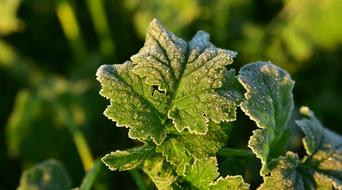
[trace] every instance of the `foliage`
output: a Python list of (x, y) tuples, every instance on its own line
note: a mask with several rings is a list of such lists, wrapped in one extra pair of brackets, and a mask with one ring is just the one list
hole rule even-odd
[[(254, 121), (260, 129), (255, 130), (250, 138), (249, 145), (256, 157), (260, 158), (262, 163), (261, 174), (264, 178), (264, 182), (259, 189), (273, 189), (275, 184), (281, 189), (314, 189), (318, 188), (327, 189), (341, 189), (342, 157), (341, 145), (342, 137), (322, 127), (311, 111), (304, 107), (300, 111), (310, 118), (296, 121), (306, 135), (303, 141), (308, 155), (303, 161), (299, 160), (298, 155), (292, 152), (285, 153), (289, 135), (289, 120), (293, 112), (294, 105), (292, 92), (294, 82), (286, 71), (268, 62), (259, 62), (248, 64), (241, 68), (238, 76), (226, 69), (237, 53), (217, 48), (209, 41), (209, 34), (200, 31), (187, 43), (166, 30), (157, 20), (153, 20), (147, 30), (145, 45), (131, 60), (119, 65), (102, 65), (98, 70), (96, 76), (102, 87), (100, 94), (111, 101), (104, 114), (119, 125), (129, 128), (129, 137), (145, 144), (125, 151), (112, 152), (103, 157), (102, 161), (112, 170), (128, 170), (140, 167), (152, 180), (159, 189), (248, 189), (249, 185), (243, 182), (242, 176), (235, 176), (219, 177), (216, 154), (226, 141), (227, 132), (224, 128), (224, 122), (230, 122), (236, 119), (236, 108), (239, 104), (242, 111)], [(145, 162), (149, 168), (157, 168), (157, 177), (154, 170), (146, 169)], [(237, 80), (241, 83), (246, 92), (237, 84)], [(156, 181), (160, 177), (164, 182)]]
[[(330, 163), (317, 161), (325, 156), (328, 149), (319, 147), (320, 153), (306, 152), (301, 143), (302, 129), (297, 127), (294, 120), (299, 118), (296, 105), (309, 105), (328, 128), (341, 134), (342, 110), (341, 74), (341, 19), (340, 2), (336, 0), (275, 1), (271, 0), (250, 1), (226, 0), (155, 1), (151, 0), (86, 0), (56, 0), (52, 1), (38, 0), (27, 1), (15, 0), (0, 0), (0, 122), (3, 126), (0, 132), (0, 189), (14, 189), (18, 186), (21, 173), (45, 160), (53, 158), (64, 165), (71, 180), (70, 188), (78, 186), (82, 189), (115, 189), (115, 187), (146, 190), (173, 184), (175, 188), (193, 183), (191, 177), (187, 180), (177, 177), (184, 167), (191, 175), (202, 169), (193, 164), (208, 162), (212, 166), (204, 169), (210, 173), (201, 184), (241, 184), (241, 188), (248, 183), (251, 189), (268, 186), (271, 181), (277, 181), (282, 173), (288, 172), (289, 185), (293, 176), (301, 176), (305, 188), (317, 183), (318, 178), (337, 184), (335, 172), (329, 169)], [(238, 104), (228, 108), (238, 107), (236, 114), (230, 121), (210, 122), (206, 116), (190, 120), (179, 120), (182, 106), (193, 108), (192, 116), (198, 115), (199, 111), (207, 107), (195, 98), (191, 100), (194, 104), (189, 105), (184, 101), (177, 104), (166, 121), (168, 125), (164, 142), (157, 146), (149, 135), (145, 145), (140, 139), (131, 140), (125, 136), (133, 128), (109, 127), (114, 124), (103, 117), (102, 113), (107, 101), (98, 95), (99, 86), (94, 77), (95, 70), (102, 64), (121, 63), (139, 50), (142, 45), (146, 27), (153, 18), (158, 18), (172, 31), (188, 40), (199, 30), (204, 30), (211, 34), (211, 41), (219, 47), (239, 51), (239, 56), (234, 56), (234, 64), (227, 64), (221, 88), (208, 93), (235, 100)], [(250, 106), (243, 92), (249, 92), (251, 99), (254, 91), (245, 85), (253, 83), (247, 80), (246, 69), (253, 68), (261, 77), (265, 71), (258, 72), (258, 67), (251, 65), (244, 67), (236, 75), (232, 67), (237, 70), (252, 60), (270, 60), (289, 71), (296, 82), (293, 99), (296, 103), (293, 108), (289, 107), (276, 118), (269, 113), (257, 119), (254, 115), (245, 116), (241, 110), (241, 101), (252, 114), (264, 108)], [(100, 158), (111, 150), (120, 150), (107, 155), (123, 155), (131, 159), (128, 163), (114, 156), (113, 168), (137, 168), (126, 172), (108, 172), (96, 158)], [(195, 130), (208, 128), (206, 135), (189, 133), (189, 127), (181, 127), (183, 123), (192, 125), (194, 120), (197, 124)], [(154, 95), (172, 92), (167, 90), (158, 89), (156, 80), (150, 76), (143, 76), (150, 78)], [(315, 140), (306, 136), (307, 149), (313, 150)], [(268, 98), (278, 96), (265, 93), (266, 109), (272, 108)], [(252, 134), (262, 131), (270, 137), (264, 140)], [(186, 128), (180, 132), (169, 121), (178, 118), (178, 129)], [(261, 62), (268, 68), (283, 72), (274, 66)], [(142, 157), (128, 157), (132, 151)], [(263, 121), (262, 125), (254, 124), (253, 119)], [(213, 97), (210, 102), (223, 102)], [(253, 151), (248, 150), (248, 139), (252, 135), (249, 145)], [(290, 104), (278, 105), (284, 109)], [(315, 128), (310, 134), (322, 130)], [(272, 123), (273, 119), (284, 123)], [(289, 167), (281, 167), (285, 163), (289, 163)], [(222, 116), (213, 114), (217, 120)], [(286, 114), (293, 115), (288, 120)], [(271, 122), (271, 127), (263, 125)], [(284, 91), (291, 92), (287, 86)], [(337, 169), (338, 161), (333, 163)], [(188, 158), (180, 161), (181, 156)], [(201, 94), (202, 99), (207, 94)], [(310, 172), (304, 172), (306, 167)]]

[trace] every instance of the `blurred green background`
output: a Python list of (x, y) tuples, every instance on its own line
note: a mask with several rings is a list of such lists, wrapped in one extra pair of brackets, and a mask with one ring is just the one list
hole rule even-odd
[[(152, 18), (158, 18), (168, 29), (188, 41), (198, 29), (210, 33), (212, 41), (217, 47), (238, 51), (238, 56), (232, 67), (238, 69), (244, 64), (259, 60), (270, 61), (288, 70), (296, 82), (294, 93), (296, 106), (309, 105), (325, 126), (341, 134), (342, 109), (342, 3), (338, 0), (260, 0), (256, 1), (248, 0), (162, 0), (25, 0), (0, 0), (0, 121), (1, 125), (0, 138), (0, 189), (14, 189), (18, 186), (21, 171), (48, 158), (56, 158), (62, 162), (70, 175), (74, 188), (80, 184), (90, 160), (100, 157), (111, 151), (131, 147), (136, 143), (128, 139), (126, 129), (117, 127), (102, 114), (108, 102), (98, 94), (100, 86), (95, 79), (96, 69), (103, 64), (121, 64), (143, 46), (145, 29)], [(111, 172), (103, 167), (93, 189), (137, 189), (134, 179), (136, 173), (122, 172)], [(250, 167), (238, 168), (248, 162), (231, 158), (221, 158), (221, 174), (241, 174), (252, 186), (260, 183), (260, 179), (253, 177)], [(231, 131), (237, 134), (229, 139), (227, 147), (245, 148), (252, 130), (256, 127), (242, 115), (240, 120)], [(296, 149), (300, 149), (298, 138), (292, 138), (290, 145)]]

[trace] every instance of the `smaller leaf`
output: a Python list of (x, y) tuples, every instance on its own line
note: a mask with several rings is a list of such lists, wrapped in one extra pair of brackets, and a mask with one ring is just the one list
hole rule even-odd
[(142, 164), (146, 158), (147, 158), (153, 153), (154, 149), (154, 148), (148, 145), (144, 145), (144, 146), (133, 148), (123, 151), (118, 150), (109, 154), (105, 155), (102, 159), (102, 161), (109, 169), (113, 171), (116, 170), (120, 170), (120, 171), (133, 169)]
[(331, 186), (337, 189), (342, 189), (342, 137), (326, 128), (324, 128), (311, 110), (307, 107), (301, 107), (300, 112), (304, 115), (308, 117), (296, 121), (305, 134), (303, 141), (304, 146), (308, 155), (304, 160), (304, 164), (315, 169), (312, 175), (314, 178), (318, 187), (332, 188)]
[(219, 175), (217, 161), (216, 157), (205, 158), (207, 159), (196, 160), (193, 165), (189, 166), (186, 174), (183, 178), (192, 185), (192, 189), (211, 190), (225, 190), (229, 189), (236, 190), (245, 190), (249, 189), (249, 185), (242, 180), (244, 179), (240, 176), (228, 176), (224, 178), (221, 177), (217, 178)]
[(53, 159), (50, 159), (34, 166), (24, 171), (20, 179), (20, 183), (17, 189), (20, 190), (67, 190), (71, 188), (71, 181), (67, 172), (61, 163)]
[[(271, 162), (269, 166), (270, 170), (272, 171), (269, 176), (264, 177), (264, 183), (257, 190), (261, 190), (282, 189), (305, 190), (305, 188), (303, 178), (301, 174), (297, 171), (297, 168), (300, 163), (300, 161), (298, 157), (295, 153), (289, 152), (288, 152), (285, 157), (281, 157)], [(314, 184), (311, 184), (311, 188), (312, 186)]]
[(211, 157), (207, 159), (196, 160), (193, 165), (190, 166), (187, 171), (184, 177), (186, 181), (190, 182), (193, 187), (199, 189), (209, 189), (209, 184), (215, 179), (219, 176), (217, 165), (217, 161), (215, 157)]
[(241, 109), (249, 116), (251, 120), (255, 121), (257, 125), (260, 129), (253, 131), (253, 135), (249, 141), (249, 146), (256, 155), (262, 162), (262, 168), (261, 172), (262, 176), (267, 170), (267, 163), (273, 159), (284, 153), (287, 144), (288, 130), (287, 126), (294, 107), (292, 91), (294, 84), (289, 74), (284, 70), (276, 66), (269, 62), (256, 62), (242, 67), (238, 77), (240, 82), (247, 91), (245, 95), (246, 100), (241, 105)]
[(300, 111), (303, 115), (308, 117), (309, 118), (304, 118), (300, 120), (297, 120), (296, 122), (306, 135), (303, 141), (307, 154), (312, 154), (316, 152), (321, 149), (342, 151), (342, 141), (341, 136), (333, 132), (328, 129), (323, 127), (323, 126), (320, 122), (315, 116), (313, 112), (307, 107), (303, 106), (304, 107), (301, 107)]
[(189, 164), (192, 160), (192, 158), (200, 159), (215, 155), (216, 152), (223, 146), (227, 139), (224, 127), (220, 125), (210, 121), (208, 128), (210, 129), (206, 135), (198, 135), (187, 132), (184, 131), (178, 134), (169, 135), (169, 136), (161, 145), (157, 146), (156, 151), (162, 153), (162, 155), (166, 157), (166, 160), (172, 164), (177, 167), (177, 173), (182, 176), (184, 173), (185, 166)]
[(342, 137), (323, 127), (311, 111), (306, 107), (301, 107), (300, 112), (310, 118), (306, 118), (296, 121), (306, 135), (303, 140), (307, 155), (303, 160), (299, 160), (298, 155), (289, 151), (285, 157), (281, 157), (270, 162), (268, 166), (270, 172), (269, 175), (264, 176), (264, 182), (259, 189), (264, 190), (270, 190), (275, 188), (275, 183), (278, 189), (292, 189), (296, 190), (317, 189), (323, 190), (330, 189), (342, 189)]

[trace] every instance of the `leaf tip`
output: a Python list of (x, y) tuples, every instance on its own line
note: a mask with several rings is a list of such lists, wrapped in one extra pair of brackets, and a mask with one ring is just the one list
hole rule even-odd
[(112, 167), (111, 163), (110, 165), (110, 161), (112, 158), (112, 154), (116, 153), (114, 152), (110, 152), (112, 153), (107, 154), (101, 158), (102, 163), (106, 164), (104, 165), (107, 166), (109, 170), (114, 171), (118, 169), (119, 168)]

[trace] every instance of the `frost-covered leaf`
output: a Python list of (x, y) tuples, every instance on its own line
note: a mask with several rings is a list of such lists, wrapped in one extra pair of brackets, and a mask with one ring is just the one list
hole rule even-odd
[(308, 156), (304, 160), (305, 165), (309, 166), (315, 169), (313, 176), (315, 180), (317, 187), (321, 187), (332, 188), (333, 185), (337, 189), (342, 189), (342, 137), (326, 128), (325, 129), (309, 108), (303, 107), (299, 110), (302, 114), (308, 117), (295, 122), (300, 126), (306, 137), (302, 140)]
[[(237, 79), (234, 70), (227, 71), (226, 66), (232, 63), (236, 53), (228, 50), (217, 48), (209, 41), (209, 35), (202, 31), (197, 32), (190, 42), (186, 42), (166, 30), (157, 20), (153, 20), (148, 27), (144, 47), (126, 63), (119, 65), (104, 65), (99, 68), (96, 75), (102, 86), (100, 94), (110, 100), (110, 104), (104, 114), (119, 126), (129, 127), (129, 137), (150, 144), (152, 140), (156, 145), (154, 150), (143, 151), (139, 148), (125, 151), (117, 151), (107, 155), (102, 159), (112, 170), (119, 169), (131, 169), (145, 162), (143, 169), (159, 188), (183, 187), (183, 181), (174, 182), (178, 176), (184, 176), (187, 168), (194, 164), (195, 160), (205, 160), (212, 156), (223, 146), (227, 139), (225, 124), (236, 119), (236, 108), (243, 99), (244, 89)], [(221, 178), (217, 184), (221, 187), (228, 183), (232, 179)], [(214, 167), (217, 174), (217, 163)], [(210, 182), (214, 182), (215, 176)], [(153, 159), (158, 156), (158, 160)]]
[(24, 171), (20, 179), (20, 183), (17, 189), (20, 190), (69, 190), (71, 187), (71, 181), (67, 172), (64, 168), (62, 164), (55, 160), (51, 159), (34, 166)]
[(304, 186), (304, 179), (302, 175), (298, 170), (298, 167), (300, 163), (300, 161), (297, 155), (291, 152), (288, 152), (285, 157), (280, 157), (280, 158), (272, 161), (269, 166), (271, 172), (269, 176), (264, 177), (264, 183), (257, 189), (262, 190), (280, 189), (299, 190), (303, 190), (307, 189), (305, 187), (309, 188), (310, 190), (313, 186)]
[(293, 110), (293, 100), (292, 91), (294, 84), (289, 74), (284, 70), (276, 66), (269, 62), (258, 62), (249, 64), (241, 68), (238, 78), (247, 91), (245, 94), (246, 101), (241, 104), (242, 110), (254, 121), (260, 129), (253, 131), (253, 135), (250, 139), (249, 146), (256, 155), (262, 161), (263, 167), (262, 173), (264, 172), (267, 163), (273, 158), (275, 158), (284, 152), (287, 142), (287, 125)]
[(183, 176), (185, 167), (193, 158), (200, 159), (206, 158), (210, 156), (214, 156), (217, 151), (226, 143), (227, 137), (224, 127), (222, 127), (218, 124), (211, 122), (209, 125), (209, 132), (205, 135), (198, 135), (184, 132), (176, 134), (170, 135), (161, 145), (157, 146), (156, 151), (162, 153), (166, 158), (166, 160), (177, 167), (177, 173)]
[(185, 175), (184, 179), (191, 184), (192, 188), (190, 189), (213, 190), (219, 190), (236, 189), (240, 189), (244, 190), (249, 188), (249, 185), (243, 182), (242, 176), (228, 176), (224, 178), (220, 177), (218, 178), (219, 175), (218, 170), (217, 161), (215, 157), (211, 157), (204, 159), (196, 160), (193, 165), (189, 166)]
[(170, 190), (174, 189), (170, 186), (176, 181), (177, 177), (177, 176), (173, 174), (172, 169), (173, 167), (165, 161), (165, 160), (162, 156), (158, 155), (151, 157), (145, 161), (143, 166), (143, 170), (149, 177), (153, 182), (159, 190)]
[(122, 65), (102, 65), (97, 72), (97, 78), (102, 84), (101, 94), (111, 100), (111, 105), (105, 110), (105, 115), (117, 123), (116, 125), (130, 127), (129, 136), (134, 139), (145, 140), (151, 137), (157, 145), (162, 143), (166, 136), (168, 126), (172, 123), (179, 132), (186, 129), (195, 134), (205, 134), (208, 130), (208, 121), (217, 122), (235, 120), (237, 98), (233, 99), (220, 91), (228, 86), (223, 86), (224, 81), (231, 82), (231, 73), (226, 70), (225, 66), (232, 63), (235, 52), (217, 48), (209, 41), (209, 35), (201, 31), (197, 33), (189, 43), (182, 40), (166, 30), (157, 20), (153, 20), (147, 30), (145, 45), (137, 54), (131, 57), (132, 62), (127, 62)]
[(224, 77), (225, 65), (231, 64), (235, 53), (227, 50), (216, 48), (209, 40), (209, 36), (206, 32), (199, 31), (188, 44), (187, 43), (166, 30), (157, 20), (153, 20), (148, 28), (144, 47), (135, 55), (131, 57), (133, 63), (136, 65), (133, 71), (142, 77), (146, 77), (146, 83), (153, 85), (157, 85), (159, 90), (165, 92), (170, 110), (167, 110), (168, 117), (172, 118), (176, 128), (180, 131), (186, 128), (197, 134), (205, 134), (207, 130), (207, 124), (209, 118), (217, 122), (232, 120), (236, 118), (229, 113), (231, 105), (226, 99), (218, 95), (215, 89), (221, 88)]
[(303, 141), (307, 154), (303, 160), (299, 160), (298, 156), (292, 152), (288, 152), (285, 157), (281, 157), (269, 163), (269, 170), (270, 172), (268, 176), (264, 177), (264, 182), (259, 189), (271, 190), (269, 189), (289, 189), (300, 190), (317, 189), (321, 190), (332, 189), (342, 189), (342, 137), (339, 135), (323, 127), (311, 111), (306, 107), (302, 107), (300, 111), (302, 114), (308, 117), (297, 121), (296, 122), (301, 128), (305, 134)]
[(108, 166), (110, 170), (121, 170), (119, 171), (133, 169), (138, 166), (142, 164), (145, 160), (147, 158), (153, 153), (154, 149), (154, 148), (148, 145), (144, 145), (144, 146), (133, 148), (123, 151), (118, 150), (114, 152), (112, 152), (106, 155), (102, 158), (102, 161)]

